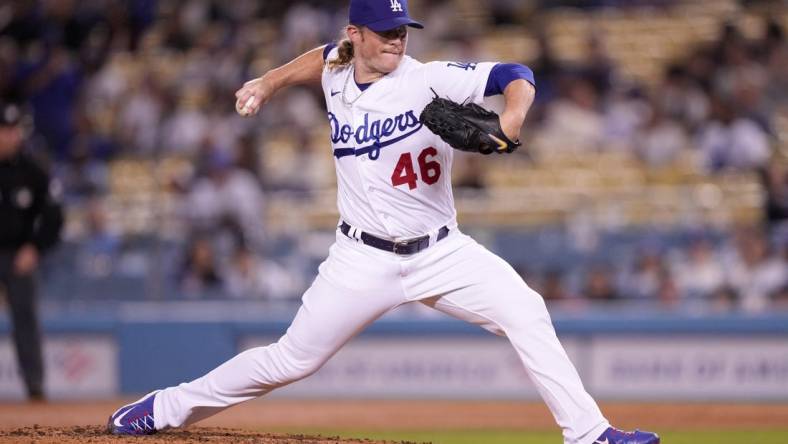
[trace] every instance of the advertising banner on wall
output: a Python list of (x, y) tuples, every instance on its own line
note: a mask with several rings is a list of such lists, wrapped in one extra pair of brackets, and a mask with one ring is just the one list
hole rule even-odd
[[(563, 337), (562, 342), (588, 390), (599, 399), (622, 399), (651, 400), (670, 399), (693, 400), (788, 400), (788, 339), (782, 336), (753, 336), (739, 337), (726, 335), (704, 336), (693, 335), (623, 336), (596, 335), (589, 337)], [(304, 380), (274, 392), (273, 396), (294, 397), (472, 398), (507, 399), (537, 399), (538, 394), (526, 374), (515, 351), (506, 340), (492, 336), (431, 338), (416, 337), (364, 338), (351, 342), (314, 375)], [(274, 338), (248, 338), (242, 342), (243, 349), (272, 342)]]
[[(272, 396), (295, 397), (343, 397), (428, 398), (432, 397), (451, 398), (488, 398), (509, 399), (534, 398), (538, 396), (511, 344), (505, 339), (490, 335), (490, 338), (468, 337), (426, 338), (422, 337), (376, 338), (357, 339), (347, 345), (315, 374), (303, 380), (274, 392)], [(248, 338), (241, 343), (242, 349), (268, 344), (275, 339)], [(564, 344), (570, 356), (577, 353), (577, 342), (565, 339)]]
[(760, 336), (743, 337), (725, 336), (666, 336), (622, 337), (596, 337), (592, 344), (590, 366), (585, 372), (588, 384), (595, 393), (605, 398), (638, 399), (689, 399), (696, 400), (719, 399), (762, 400), (788, 400), (788, 339), (783, 336), (776, 337)]
[[(109, 336), (85, 335), (65, 335), (44, 338), (45, 389), (47, 396), (54, 399), (102, 397), (117, 395), (118, 388), (117, 347), (113, 338)], [(23, 399), (25, 395), (24, 385), (20, 373), (14, 346), (11, 337), (0, 338), (0, 399)]]

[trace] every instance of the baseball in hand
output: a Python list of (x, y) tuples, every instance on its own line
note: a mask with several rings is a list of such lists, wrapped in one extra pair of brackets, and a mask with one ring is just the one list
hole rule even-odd
[(251, 95), (246, 101), (240, 108), (237, 105), (236, 109), (239, 115), (244, 116), (248, 116), (252, 114), (252, 107), (255, 97)]

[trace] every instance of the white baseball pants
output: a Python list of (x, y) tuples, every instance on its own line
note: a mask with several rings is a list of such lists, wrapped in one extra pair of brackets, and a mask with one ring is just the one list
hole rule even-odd
[(515, 348), (533, 382), (561, 428), (565, 444), (591, 444), (609, 425), (595, 402), (586, 391), (577, 373), (556, 336), (542, 297), (526, 285), (512, 267), (469, 237), (455, 229), (447, 237), (421, 252), (408, 256), (400, 256), (364, 245), (339, 233), (326, 261), (321, 264), (318, 277), (304, 295), (301, 306), (286, 333), (277, 343), (244, 351), (201, 378), (162, 390), (154, 400), (154, 416), (157, 429), (186, 426), (217, 413), (228, 407), (266, 394), (270, 391), (306, 377), (315, 372), (349, 340), (386, 312), (404, 303), (419, 301), (449, 315), (478, 325), (498, 335), (505, 335)]

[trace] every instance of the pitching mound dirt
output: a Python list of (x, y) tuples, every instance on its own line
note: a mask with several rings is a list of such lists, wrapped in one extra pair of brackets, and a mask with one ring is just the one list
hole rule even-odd
[(304, 435), (284, 435), (257, 433), (240, 430), (220, 428), (193, 428), (187, 431), (178, 431), (164, 432), (149, 436), (139, 437), (125, 437), (108, 435), (105, 428), (100, 426), (46, 427), (36, 426), (7, 430), (0, 430), (0, 443), (29, 443), (44, 444), (53, 443), (76, 444), (92, 443), (97, 444), (111, 443), (115, 444), (124, 443), (145, 444), (220, 443), (235, 442), (249, 444), (406, 444), (418, 444), (410, 442), (376, 441), (364, 439), (345, 439), (337, 437), (308, 436)]

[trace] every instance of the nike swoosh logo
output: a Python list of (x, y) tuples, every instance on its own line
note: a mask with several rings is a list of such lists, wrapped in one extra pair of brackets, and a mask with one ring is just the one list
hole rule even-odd
[[(492, 134), (488, 134), (488, 136), (492, 138), (494, 142), (498, 143), (498, 151), (504, 151), (508, 148), (508, 143)], [(602, 444), (608, 444), (606, 443), (599, 443)]]
[(341, 93), (341, 91), (331, 91), (331, 95), (332, 97), (336, 95)]
[(608, 438), (604, 438), (606, 439), (603, 441), (598, 441), (600, 440), (595, 441), (595, 443), (593, 444), (609, 444)]
[(123, 427), (123, 424), (119, 422), (123, 417), (129, 413), (133, 408), (132, 406), (131, 408), (130, 408), (117, 417), (116, 417), (114, 421), (114, 425), (118, 427)]

